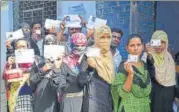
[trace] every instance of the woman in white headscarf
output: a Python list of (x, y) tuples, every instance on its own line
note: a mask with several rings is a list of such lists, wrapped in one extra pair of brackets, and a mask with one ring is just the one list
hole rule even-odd
[(158, 30), (154, 32), (152, 36), (152, 40), (159, 40), (161, 41), (161, 45), (156, 47), (152, 47), (152, 48), (149, 54), (147, 59), (148, 67), (150, 73), (153, 86), (152, 88), (151, 99), (151, 111), (154, 112), (173, 112), (172, 105), (173, 107), (174, 95), (175, 91), (174, 87), (176, 83), (175, 76), (176, 72), (175, 71), (175, 64), (173, 59), (171, 55), (168, 51), (168, 38), (167, 34), (164, 31)]

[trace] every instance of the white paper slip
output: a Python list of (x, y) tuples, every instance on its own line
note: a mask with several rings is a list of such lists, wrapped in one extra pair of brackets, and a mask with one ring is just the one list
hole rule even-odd
[(79, 16), (77, 15), (64, 15), (64, 18), (67, 18), (65, 19), (66, 25), (64, 26), (69, 27), (81, 27), (81, 20)]
[(44, 57), (47, 59), (51, 59), (56, 60), (58, 57), (59, 56), (63, 55), (65, 52), (65, 46), (59, 45), (44, 45)]
[(92, 16), (90, 16), (88, 21), (87, 28), (88, 28), (92, 29), (98, 27), (102, 25), (106, 25), (107, 21), (107, 20), (102, 19)]
[(34, 54), (34, 50), (32, 49), (25, 49), (21, 50), (15, 50), (15, 55), (16, 63), (33, 63), (34, 61), (35, 55)]
[(100, 55), (100, 49), (95, 47), (88, 47), (86, 51), (86, 56), (89, 57), (99, 57)]
[(137, 62), (138, 60), (138, 55), (136, 55), (128, 54), (128, 57), (127, 62)]
[(22, 29), (18, 29), (20, 30), (16, 30), (15, 32), (6, 32), (6, 36), (7, 40), (13, 40), (21, 38), (25, 37), (24, 36)]
[(161, 45), (161, 40), (155, 39), (157, 40), (151, 40), (150, 43), (151, 46), (156, 46), (156, 47)]
[(59, 20), (46, 19), (45, 22), (45, 26), (43, 26), (47, 29), (51, 29), (49, 28), (55, 27), (56, 32), (58, 32), (60, 28), (60, 25), (61, 21)]

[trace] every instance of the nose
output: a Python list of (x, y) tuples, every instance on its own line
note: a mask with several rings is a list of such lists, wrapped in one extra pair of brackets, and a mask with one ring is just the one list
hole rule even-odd
[(134, 50), (137, 51), (138, 47), (136, 46), (134, 46)]

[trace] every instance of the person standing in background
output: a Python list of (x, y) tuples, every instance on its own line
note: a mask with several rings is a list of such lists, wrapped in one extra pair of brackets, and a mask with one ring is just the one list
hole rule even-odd
[(29, 24), (25, 22), (22, 22), (20, 25), (21, 30), (22, 29), (24, 36), (25, 39), (29, 40), (31, 35), (31, 29)]
[(112, 28), (111, 33), (112, 31), (112, 37), (111, 46), (110, 46), (112, 54), (114, 58), (114, 64), (116, 74), (118, 71), (119, 66), (122, 61), (122, 57), (118, 49), (117, 48), (120, 43), (121, 39), (123, 35), (123, 33), (121, 29), (116, 28)]
[(43, 42), (44, 39), (42, 37), (41, 24), (37, 22), (33, 22), (35, 23), (32, 23), (31, 28), (31, 34), (32, 32), (31, 37), (29, 40), (30, 45), (33, 50), (34, 48), (35, 54), (35, 55), (42, 56), (43, 54), (43, 50), (44, 40)]

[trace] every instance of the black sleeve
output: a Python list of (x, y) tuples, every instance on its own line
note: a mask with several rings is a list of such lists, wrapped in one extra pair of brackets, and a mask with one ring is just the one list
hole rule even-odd
[(149, 74), (151, 78), (152, 83), (153, 81), (156, 82), (155, 73), (154, 59), (153, 59), (152, 55), (148, 55), (147, 58), (147, 67)]
[(40, 72), (36, 66), (35, 63), (34, 63), (30, 72), (30, 78), (29, 82), (30, 80), (30, 85), (35, 92), (37, 85), (44, 77), (45, 73)]
[(127, 73), (124, 67), (124, 62), (127, 60), (123, 60), (119, 66), (117, 73), (119, 73), (119, 72), (124, 74), (128, 74)]
[(58, 93), (59, 92), (63, 92), (64, 90), (67, 86), (66, 77), (67, 71), (65, 66), (63, 62), (62, 65), (59, 69), (54, 69), (53, 72), (53, 76), (50, 81), (52, 87), (56, 89)]
[(80, 67), (81, 67), (80, 72), (78, 76), (78, 82), (81, 87), (82, 87), (90, 81), (93, 75), (94, 71), (94, 69), (89, 66), (88, 67), (87, 58), (85, 55), (84, 58), (82, 60)]

